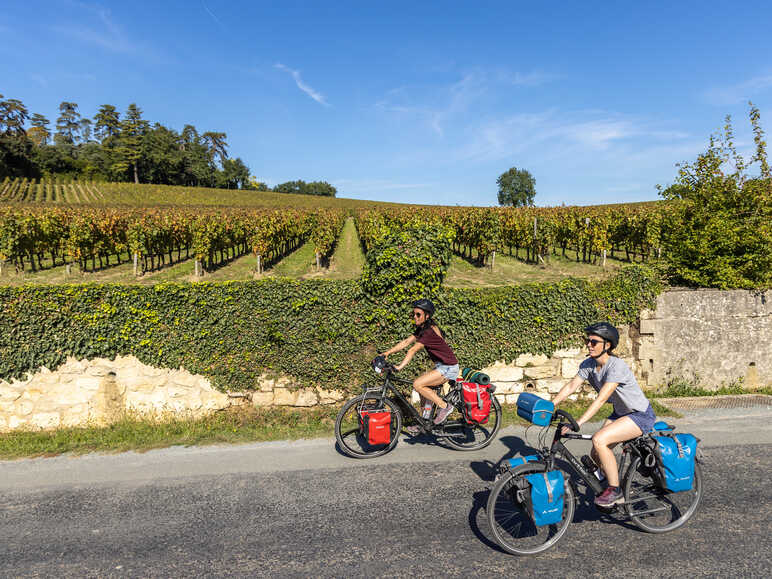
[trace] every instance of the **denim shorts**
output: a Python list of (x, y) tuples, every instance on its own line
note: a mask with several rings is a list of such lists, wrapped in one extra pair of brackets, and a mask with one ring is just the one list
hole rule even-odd
[(459, 374), (459, 364), (451, 365), (447, 365), (439, 363), (435, 363), (435, 369), (440, 372), (441, 375), (448, 380), (456, 380)]
[(649, 404), (648, 408), (644, 411), (636, 411), (629, 413), (619, 415), (615, 410), (608, 418), (612, 421), (625, 416), (630, 418), (641, 430), (645, 434), (652, 430), (656, 419), (652, 406)]

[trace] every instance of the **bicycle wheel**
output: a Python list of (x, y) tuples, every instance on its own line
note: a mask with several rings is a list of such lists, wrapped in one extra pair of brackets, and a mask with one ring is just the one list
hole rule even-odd
[(566, 476), (563, 517), (560, 522), (552, 525), (536, 526), (524, 505), (518, 498), (516, 491), (529, 488), (525, 483), (525, 475), (544, 471), (543, 463), (540, 468), (532, 468), (520, 471), (513, 475), (508, 473), (501, 476), (493, 487), (487, 503), (487, 517), (495, 539), (498, 545), (507, 552), (518, 555), (530, 555), (539, 553), (552, 547), (566, 532), (573, 519), (575, 507), (574, 491)]
[(664, 533), (677, 529), (686, 523), (696, 511), (702, 497), (702, 475), (700, 465), (695, 462), (694, 481), (692, 490), (674, 493), (661, 489), (650, 475), (651, 470), (643, 465), (640, 457), (636, 457), (630, 465), (624, 477), (623, 488), (625, 501), (624, 508), (636, 526), (647, 532), (654, 533)]
[[(373, 458), (384, 454), (390, 451), (396, 446), (401, 428), (402, 416), (395, 404), (388, 398), (380, 398), (372, 396), (359, 395), (346, 403), (338, 413), (335, 424), (335, 434), (340, 450), (349, 456), (356, 458)], [(371, 445), (361, 430), (359, 409), (364, 401), (365, 407), (377, 407), (381, 404), (391, 412), (391, 422), (390, 429), (391, 435), (389, 444)]]
[(468, 424), (457, 407), (444, 424), (444, 435), (441, 439), (454, 449), (468, 451), (481, 449), (489, 445), (494, 439), (501, 427), (502, 415), (501, 406), (496, 398), (492, 397), (491, 411), (485, 424)]

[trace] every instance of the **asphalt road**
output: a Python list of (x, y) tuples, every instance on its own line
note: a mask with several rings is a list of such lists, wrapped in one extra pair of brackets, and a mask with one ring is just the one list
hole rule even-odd
[(460, 453), (423, 444), (403, 444), (383, 459), (356, 461), (335, 454), (330, 440), (168, 450), (142, 454), (103, 455), (0, 463), (0, 577), (321, 576), (450, 576), (519, 574), (575, 577), (622, 575), (634, 577), (769, 576), (772, 571), (769, 534), (772, 519), (769, 411), (699, 415), (679, 421), (680, 428), (700, 435), (707, 455), (704, 467), (706, 495), (699, 511), (686, 527), (664, 536), (643, 533), (621, 518), (604, 517), (588, 506), (580, 506), (574, 523), (557, 547), (537, 557), (521, 558), (501, 553), (491, 541), (484, 511), (493, 462), (523, 449), (523, 429), (507, 429), (492, 448), (476, 453)]

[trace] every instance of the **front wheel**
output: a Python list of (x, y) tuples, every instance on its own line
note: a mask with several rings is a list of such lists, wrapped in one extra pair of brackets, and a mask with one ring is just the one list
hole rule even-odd
[[(398, 436), (401, 429), (402, 417), (401, 413), (392, 400), (385, 397), (366, 395), (360, 395), (348, 401), (338, 413), (335, 424), (335, 436), (340, 450), (347, 455), (356, 458), (373, 458), (385, 454), (393, 449), (398, 441)], [(360, 409), (365, 408), (381, 408), (387, 409), (391, 413), (390, 432), (390, 442), (386, 444), (370, 444), (363, 431), (360, 421)]]
[(490, 413), (486, 422), (482, 424), (468, 424), (457, 408), (444, 424), (444, 435), (442, 439), (454, 449), (468, 451), (481, 449), (487, 446), (493, 441), (501, 427), (502, 416), (501, 405), (496, 398), (492, 396)]
[(663, 533), (677, 529), (686, 523), (696, 511), (702, 497), (702, 475), (700, 465), (695, 461), (694, 482), (691, 490), (679, 492), (670, 492), (660, 488), (651, 475), (651, 469), (644, 466), (640, 457), (636, 457), (630, 465), (624, 478), (623, 487), (625, 501), (624, 508), (636, 526), (647, 532), (654, 533)]
[(490, 528), (498, 545), (507, 552), (517, 555), (533, 555), (549, 549), (565, 534), (574, 517), (575, 501), (572, 486), (566, 478), (562, 518), (557, 524), (536, 526), (523, 501), (523, 493), (530, 492), (525, 475), (545, 471), (544, 465), (533, 464), (537, 467), (517, 472), (517, 474), (505, 473), (498, 480), (491, 491), (487, 505), (487, 515)]

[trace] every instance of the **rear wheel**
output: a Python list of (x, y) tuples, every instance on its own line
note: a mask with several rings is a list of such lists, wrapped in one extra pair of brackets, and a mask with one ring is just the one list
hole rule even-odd
[[(335, 424), (335, 434), (337, 442), (341, 451), (349, 456), (356, 458), (373, 458), (384, 454), (390, 451), (396, 446), (401, 427), (402, 417), (400, 412), (392, 400), (370, 395), (360, 395), (348, 401), (339, 412)], [(362, 408), (385, 408), (391, 413), (390, 432), (390, 442), (386, 444), (371, 445), (363, 431), (360, 420), (360, 410)]]
[(444, 424), (444, 435), (441, 439), (454, 449), (468, 451), (481, 449), (489, 445), (498, 433), (501, 427), (502, 415), (501, 406), (496, 398), (492, 396), (491, 405), (491, 410), (487, 421), (482, 424), (468, 424), (457, 407)]
[(497, 544), (508, 553), (519, 555), (530, 555), (539, 553), (550, 548), (564, 535), (573, 519), (575, 507), (574, 493), (571, 485), (566, 478), (562, 520), (552, 525), (536, 526), (522, 499), (524, 492), (530, 492), (526, 483), (525, 475), (544, 471), (543, 464), (541, 469), (534, 469), (521, 471), (514, 475), (506, 473), (501, 476), (493, 487), (487, 503), (487, 511), (488, 521)]
[(702, 475), (700, 465), (695, 462), (694, 483), (691, 490), (674, 493), (661, 489), (651, 476), (651, 469), (644, 466), (640, 457), (636, 457), (628, 468), (623, 484), (625, 502), (624, 508), (636, 526), (647, 532), (654, 533), (663, 533), (677, 529), (686, 523), (696, 511), (702, 497)]

